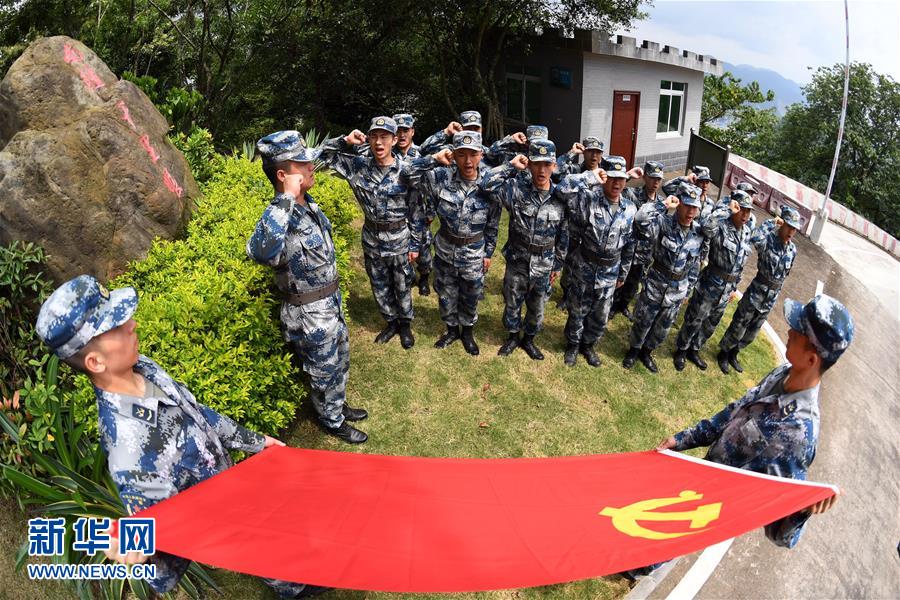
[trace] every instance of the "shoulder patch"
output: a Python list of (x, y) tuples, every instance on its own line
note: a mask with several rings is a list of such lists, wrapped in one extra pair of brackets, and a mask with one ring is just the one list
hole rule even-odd
[(133, 404), (132, 407), (131, 416), (139, 420), (149, 423), (155, 423), (156, 419), (156, 411), (152, 409), (135, 404)]

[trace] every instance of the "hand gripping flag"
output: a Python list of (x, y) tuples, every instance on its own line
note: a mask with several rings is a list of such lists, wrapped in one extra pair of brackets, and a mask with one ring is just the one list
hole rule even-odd
[(832, 486), (761, 475), (670, 452), (651, 452), (534, 459), (444, 459), (386, 456), (273, 447), (212, 478), (135, 515), (156, 518), (157, 550), (227, 569), (259, 576), (344, 588), (404, 592), (455, 592), (538, 586), (600, 576), (681, 556), (750, 531), (834, 495)]

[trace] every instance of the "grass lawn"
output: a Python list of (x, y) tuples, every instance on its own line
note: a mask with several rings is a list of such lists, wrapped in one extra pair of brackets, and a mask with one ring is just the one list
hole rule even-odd
[[(630, 323), (620, 316), (613, 320), (598, 349), (604, 364), (594, 370), (579, 356), (576, 369), (563, 365), (565, 313), (555, 308), (558, 286), (547, 306), (545, 328), (537, 340), (547, 359), (535, 363), (519, 349), (506, 359), (495, 354), (507, 335), (501, 324), (503, 305), (501, 292), (504, 262), (499, 250), (505, 240), (507, 219), (505, 213), (498, 248), (487, 282), (486, 296), (479, 307), (481, 318), (475, 329), (482, 355), (471, 358), (458, 342), (442, 351), (432, 345), (445, 328), (439, 318), (436, 295), (421, 297), (414, 291), (416, 347), (404, 352), (396, 338), (386, 345), (375, 345), (373, 339), (383, 325), (363, 269), (360, 245), (357, 238), (353, 257), (356, 276), (351, 285), (347, 315), (351, 334), (351, 367), (347, 402), (368, 409), (371, 416), (359, 426), (371, 436), (366, 444), (353, 447), (321, 433), (313, 421), (311, 409), (305, 405), (293, 427), (281, 437), (288, 445), (351, 452), (438, 457), (537, 457), (634, 451), (652, 448), (660, 439), (710, 415), (751, 387), (776, 364), (772, 346), (761, 336), (741, 356), (746, 373), (724, 376), (714, 363), (716, 347), (736, 304), (731, 305), (721, 326), (703, 353), (711, 367), (704, 373), (691, 364), (679, 375), (670, 360), (677, 326), (655, 355), (661, 373), (652, 375), (639, 363), (629, 372), (620, 366), (627, 344)], [(0, 554), (0, 598), (66, 598), (58, 584), (36, 584), (12, 572), (12, 549), (25, 537), (25, 517), (0, 504), (0, 546), (8, 550)], [(452, 596), (456, 598), (510, 599), (515, 598), (577, 599), (622, 597), (631, 587), (619, 575), (549, 587)], [(271, 598), (275, 596), (255, 578), (217, 570), (214, 574), (229, 599)], [(321, 596), (325, 600), (420, 598), (435, 597), (338, 590)]]

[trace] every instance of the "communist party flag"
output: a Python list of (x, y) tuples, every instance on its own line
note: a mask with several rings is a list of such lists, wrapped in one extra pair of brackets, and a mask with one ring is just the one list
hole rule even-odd
[(156, 549), (207, 564), (253, 575), (342, 588), (404, 592), (453, 592), (528, 587), (595, 577), (658, 562), (701, 549), (762, 526), (835, 494), (832, 486), (755, 474), (667, 451), (532, 459), (444, 459), (371, 455), (272, 447), (224, 472), (134, 516), (156, 518)]

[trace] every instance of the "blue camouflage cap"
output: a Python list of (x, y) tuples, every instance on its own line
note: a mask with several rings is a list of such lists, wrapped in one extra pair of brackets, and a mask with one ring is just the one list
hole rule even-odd
[(746, 192), (751, 195), (754, 195), (758, 193), (758, 191), (751, 183), (747, 182), (740, 182), (736, 187), (736, 189)]
[(480, 112), (476, 111), (463, 111), (460, 115), (460, 122), (463, 128), (475, 126), (480, 127), (482, 126), (482, 120)]
[(796, 229), (801, 229), (801, 225), (799, 212), (794, 208), (787, 206), (782, 206), (781, 208), (780, 217), (787, 225)]
[(600, 139), (594, 136), (588, 136), (581, 142), (585, 150), (598, 150), (602, 152), (605, 149), (604, 144)]
[(136, 310), (138, 299), (136, 291), (131, 287), (117, 289), (110, 292), (91, 275), (81, 275), (61, 285), (41, 306), (36, 323), (36, 331), (39, 337), (61, 359), (69, 358), (83, 348), (90, 340), (127, 322)]
[(749, 194), (744, 191), (740, 190), (734, 190), (731, 195), (731, 200), (735, 200), (741, 208), (753, 208), (753, 202), (752, 198)]
[(677, 196), (681, 204), (701, 208), (701, 203), (700, 198), (702, 191), (697, 187), (683, 180), (679, 185), (675, 195)]
[(849, 346), (854, 336), (855, 328), (852, 318), (845, 306), (828, 295), (820, 294), (805, 304), (787, 298), (784, 303), (784, 315), (791, 328), (806, 336), (815, 347), (820, 357), (827, 362), (835, 362)]
[(297, 130), (285, 130), (270, 134), (258, 140), (255, 147), (265, 163), (277, 163), (285, 161), (304, 162), (310, 162), (316, 160), (322, 152), (318, 149), (311, 149), (307, 147), (304, 138)]
[(409, 128), (413, 128), (415, 124), (415, 118), (411, 114), (403, 113), (393, 115), (393, 119), (396, 123), (397, 127)]
[(528, 153), (528, 158), (529, 162), (556, 162), (556, 148), (554, 143), (547, 139), (538, 138), (530, 143)]
[(540, 125), (531, 125), (526, 128), (526, 137), (529, 142), (533, 141), (537, 139), (547, 139), (549, 135), (549, 132), (547, 127)]
[(710, 174), (709, 167), (697, 165), (692, 167), (692, 171), (697, 177), (697, 181), (712, 181)]
[(482, 137), (480, 133), (472, 131), (462, 131), (454, 134), (452, 142), (452, 150), (465, 149), (471, 149), (479, 151), (483, 151)]
[(369, 132), (380, 129), (391, 133), (392, 135), (396, 135), (398, 126), (396, 121), (392, 118), (387, 116), (379, 116), (372, 119), (371, 124), (368, 130)]
[(618, 178), (628, 178), (626, 161), (623, 156), (609, 155), (602, 159), (600, 168), (606, 172), (607, 177)]
[(644, 172), (644, 176), (662, 179), (664, 175), (664, 167), (663, 163), (656, 161), (649, 161), (645, 163), (643, 170)]

